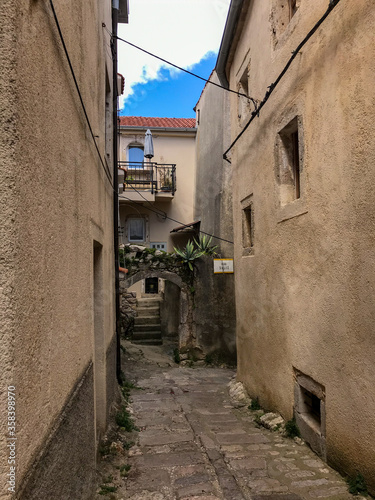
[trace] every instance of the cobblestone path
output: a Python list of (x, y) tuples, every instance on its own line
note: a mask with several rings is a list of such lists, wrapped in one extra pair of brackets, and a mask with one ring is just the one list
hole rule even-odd
[(115, 471), (124, 463), (129, 471), (124, 478), (114, 472), (111, 484), (118, 489), (108, 498), (130, 500), (219, 500), (307, 500), (316, 499), (339, 500), (353, 499), (343, 478), (324, 463), (305, 445), (301, 445), (274, 432), (258, 427), (253, 421), (253, 414), (246, 408), (234, 408), (230, 402), (227, 385), (234, 374), (233, 370), (202, 367), (192, 368), (180, 367), (164, 355), (162, 348), (143, 347), (126, 344), (127, 353), (124, 362), (127, 378), (136, 382), (143, 390), (133, 390), (131, 395), (133, 416), (140, 430), (135, 436), (135, 443), (126, 454), (114, 457), (110, 463), (103, 463), (102, 475)]

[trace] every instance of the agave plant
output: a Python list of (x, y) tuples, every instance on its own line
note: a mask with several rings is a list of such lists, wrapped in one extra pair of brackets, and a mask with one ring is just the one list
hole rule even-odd
[(212, 235), (210, 238), (206, 235), (200, 235), (199, 237), (199, 241), (198, 241), (194, 239), (194, 241), (197, 246), (198, 250), (202, 251), (205, 255), (210, 255), (214, 256), (218, 254), (215, 250), (219, 247), (215, 246), (211, 246), (212, 239)]
[(181, 257), (183, 263), (187, 265), (192, 272), (193, 270), (193, 262), (204, 254), (204, 251), (203, 251), (198, 248), (194, 248), (194, 246), (193, 242), (189, 241), (186, 245), (187, 246), (183, 249), (174, 248), (174, 250), (179, 257)]

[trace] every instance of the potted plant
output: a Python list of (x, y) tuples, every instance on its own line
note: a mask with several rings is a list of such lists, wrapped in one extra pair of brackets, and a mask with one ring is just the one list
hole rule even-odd
[(168, 170), (166, 171), (161, 172), (160, 177), (160, 186), (162, 191), (171, 191), (172, 189), (172, 181), (171, 174)]

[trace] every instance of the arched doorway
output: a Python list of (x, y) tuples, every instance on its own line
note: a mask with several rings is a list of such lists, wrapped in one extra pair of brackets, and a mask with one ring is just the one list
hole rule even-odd
[(178, 325), (178, 346), (181, 353), (186, 352), (196, 347), (196, 338), (194, 330), (193, 317), (193, 303), (191, 294), (188, 286), (178, 274), (174, 272), (166, 270), (143, 269), (134, 272), (134, 274), (128, 275), (124, 275), (123, 279), (120, 278), (120, 285), (123, 293), (125, 293), (131, 286), (140, 281), (150, 278), (161, 278), (177, 286), (179, 290), (178, 313), (179, 318)]

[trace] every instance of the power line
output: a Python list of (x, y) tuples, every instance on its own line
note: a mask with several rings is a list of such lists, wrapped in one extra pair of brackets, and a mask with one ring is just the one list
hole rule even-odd
[[(200, 230), (199, 232), (206, 235), (218, 240), (226, 242), (232, 244), (234, 244), (234, 242), (214, 235)], [(191, 224), (185, 224), (180, 221), (177, 220), (168, 216), (163, 213), (163, 217), (167, 219), (177, 223), (186, 228), (191, 226)], [(146, 206), (144, 208), (158, 215), (162, 215), (162, 213), (161, 213), (153, 208), (154, 207), (150, 208)], [(134, 204), (138, 204), (133, 200), (129, 198), (122, 195), (122, 198), (127, 200)], [(140, 195), (139, 191), (134, 188), (133, 189)]]
[(104, 162), (99, 150), (91, 125), (81, 93), (75, 74), (68, 51), (65, 42), (55, 10), (54, 5), (52, 0), (49, 0), (55, 22), (59, 35), (70, 69), (74, 82), (81, 104), (84, 113), (90, 132), (92, 138), (98, 155), (102, 166), (113, 190), (114, 188), (110, 174), (108, 165)]
[(242, 130), (224, 153), (223, 158), (230, 163), (231, 163), (226, 155), (233, 147), (256, 117), (260, 117), (259, 116), (260, 111), (266, 103), (273, 92), (285, 74), (288, 70), (291, 64), (301, 49), (313, 35), (328, 16), (341, 0), (330, 0), (328, 8), (324, 15), (323, 15), (310, 31), (298, 46), (292, 53), (292, 55), (274, 83), (267, 87), (268, 89), (263, 99), (259, 104), (255, 111), (251, 112), (251, 117)]
[[(154, 207), (149, 200), (148, 200), (143, 196), (141, 192), (136, 189), (135, 187), (130, 184), (128, 184), (129, 186), (130, 187), (138, 194), (154, 209)], [(158, 209), (162, 217), (167, 218), (167, 214), (166, 212), (159, 209)]]
[[(228, 92), (233, 93), (242, 97), (244, 97), (252, 102), (256, 110), (257, 108), (257, 101), (252, 97), (247, 95), (225, 87), (221, 85), (204, 78), (169, 61), (146, 50), (124, 39), (117, 36), (113, 36), (107, 28), (108, 33), (110, 33), (113, 37), (149, 55), (167, 64), (180, 70), (205, 82), (215, 86), (224, 90)], [(104, 24), (103, 22), (103, 27), (106, 28)]]

